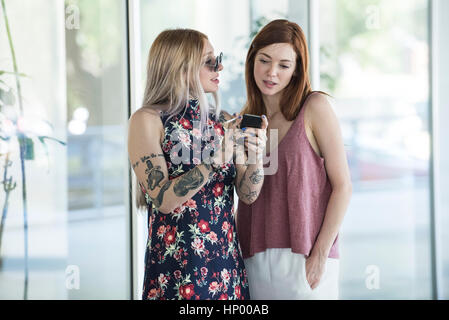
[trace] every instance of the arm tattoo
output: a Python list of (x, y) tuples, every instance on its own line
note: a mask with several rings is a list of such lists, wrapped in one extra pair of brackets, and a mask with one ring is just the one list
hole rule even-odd
[(134, 164), (132, 164), (132, 167), (134, 171), (138, 166), (139, 164), (139, 161), (138, 161)]
[(166, 191), (168, 190), (172, 183), (172, 181), (169, 181), (165, 184), (164, 184), (159, 193), (157, 197), (153, 199), (152, 197), (151, 200), (152, 200), (154, 205), (158, 208), (162, 205), (163, 199), (163, 197)]
[(263, 179), (263, 170), (261, 169), (257, 169), (257, 170), (253, 172), (249, 178), (252, 184), (259, 184)]
[(213, 179), (215, 172), (212, 166), (212, 165), (205, 163), (203, 163), (203, 164), (209, 172), (208, 181)]
[(164, 178), (164, 174), (161, 170), (161, 166), (158, 166), (154, 167), (151, 161), (152, 160), (146, 160), (147, 168), (144, 173), (148, 175), (147, 183), (148, 185), (148, 189), (153, 190), (157, 187), (160, 187), (160, 183)]
[(252, 191), (250, 187), (246, 182), (246, 175), (247, 171), (246, 170), (243, 176), (240, 180), (239, 184), (239, 188), (240, 192), (244, 198), (246, 198), (249, 202), (253, 202), (257, 197), (257, 193), (256, 191)]
[(186, 196), (189, 191), (197, 189), (204, 181), (204, 177), (199, 168), (195, 166), (195, 168), (191, 170), (185, 174), (181, 177), (179, 179), (175, 184), (174, 187), (174, 192), (178, 197), (182, 197)]
[(141, 158), (141, 162), (145, 162), (151, 158), (164, 157), (164, 155), (162, 154), (155, 154), (153, 153), (149, 156), (145, 156)]

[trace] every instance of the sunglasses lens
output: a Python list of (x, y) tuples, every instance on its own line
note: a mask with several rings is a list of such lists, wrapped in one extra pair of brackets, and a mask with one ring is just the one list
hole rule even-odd
[(216, 57), (216, 60), (214, 70), (215, 72), (218, 71), (219, 65), (220, 65), (222, 61), (223, 53), (220, 53), (220, 55)]

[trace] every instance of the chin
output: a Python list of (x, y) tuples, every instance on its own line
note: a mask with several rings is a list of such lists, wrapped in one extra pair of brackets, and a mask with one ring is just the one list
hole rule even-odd
[(207, 93), (213, 93), (217, 92), (219, 88), (217, 87), (215, 88), (209, 88), (204, 91)]
[(260, 87), (259, 90), (261, 93), (262, 94), (266, 96), (273, 96), (279, 93), (279, 91), (262, 90), (260, 90)]

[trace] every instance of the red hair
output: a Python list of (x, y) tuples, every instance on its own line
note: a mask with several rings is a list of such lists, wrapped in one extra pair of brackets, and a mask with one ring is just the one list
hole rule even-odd
[(247, 101), (243, 110), (242, 114), (249, 114), (262, 115), (267, 113), (266, 107), (264, 103), (259, 89), (256, 84), (254, 77), (254, 69), (255, 57), (260, 50), (272, 44), (279, 43), (287, 43), (291, 45), (296, 54), (296, 69), (289, 84), (284, 88), (280, 103), (281, 112), (289, 122), (295, 119), (308, 95), (312, 93), (309, 75), (309, 58), (307, 41), (303, 31), (297, 24), (283, 19), (279, 19), (271, 22), (261, 29), (253, 40), (247, 55), (245, 70), (245, 74), (247, 93)]

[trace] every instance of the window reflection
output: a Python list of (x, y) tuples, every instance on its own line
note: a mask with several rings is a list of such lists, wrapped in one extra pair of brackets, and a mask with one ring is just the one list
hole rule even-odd
[(69, 248), (69, 265), (78, 265), (83, 279), (78, 290), (69, 290), (69, 299), (123, 299), (130, 298), (130, 248), (128, 238), (129, 227), (128, 216), (129, 212), (127, 160), (125, 142), (128, 114), (127, 83), (126, 6), (125, 1), (80, 1), (66, 1), (78, 7), (81, 15), (80, 28), (66, 31), (67, 88), (68, 168), (68, 198), (69, 220), (68, 226)]
[[(16, 144), (10, 144), (12, 165), (7, 172), (17, 180), (17, 187), (9, 196), (9, 210), (3, 228), (0, 271), (0, 299), (23, 299), (25, 268), (29, 268), (27, 299), (125, 299), (130, 297), (130, 273), (128, 163), (125, 151), (126, 124), (128, 117), (127, 89), (126, 18), (125, 1), (82, 1), (36, 0), (32, 1), (6, 1), (20, 71), (28, 76), (21, 79), (24, 102), (24, 118), (33, 120), (19, 123), (23, 128), (31, 126), (36, 130), (66, 142), (66, 147), (50, 141), (45, 149), (35, 136), (32, 151), (27, 151), (26, 171), (28, 216), (28, 258), (24, 251), (24, 233), (22, 209), (22, 189)], [(3, 20), (0, 25), (0, 70), (10, 70), (12, 65)], [(1, 75), (2, 83), (14, 87), (14, 78)], [(1, 121), (9, 114), (2, 104)], [(4, 146), (2, 142), (1, 162), (3, 178)], [(0, 203), (4, 204), (6, 198), (2, 188)], [(18, 108), (17, 103), (10, 103), (12, 108)]]
[[(321, 88), (335, 95), (335, 108), (341, 122), (348, 153), (354, 189), (354, 194), (342, 229), (342, 298), (366, 299), (414, 299), (431, 298), (430, 233), (429, 164), (430, 152), (429, 113), (428, 8), (428, 1), (422, 0), (406, 1), (378, 1), (320, 0), (320, 58)], [(380, 284), (378, 289), (368, 288), (367, 283), (372, 275), (372, 264), (379, 269)]]

